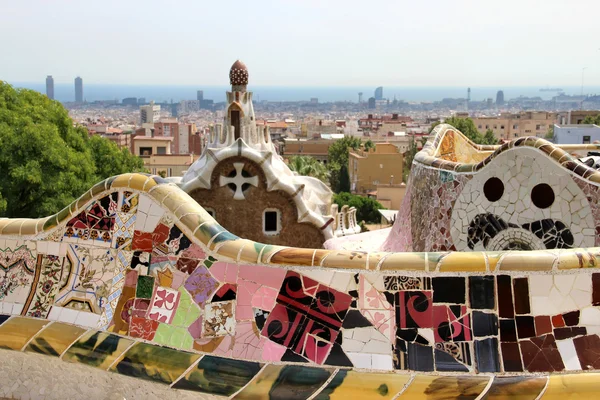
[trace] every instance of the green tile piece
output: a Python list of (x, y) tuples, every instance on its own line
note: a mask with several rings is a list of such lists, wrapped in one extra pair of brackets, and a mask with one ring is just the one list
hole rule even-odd
[(256, 376), (261, 368), (261, 363), (253, 362), (209, 356), (205, 356), (200, 361), (188, 374), (176, 383), (173, 388), (178, 389), (196, 391), (215, 395), (230, 396), (242, 388)]
[(137, 378), (154, 381), (161, 383), (170, 384), (176, 380), (191, 366), (200, 358), (200, 355), (190, 353), (144, 343), (137, 343), (127, 351), (115, 365), (109, 370), (125, 375)]
[(187, 290), (182, 286), (177, 290), (181, 293), (180, 297), (180, 301), (171, 324), (177, 326), (188, 328), (193, 322), (197, 320), (201, 313), (201, 311), (197, 304), (194, 302), (191, 296)]
[(161, 323), (157, 329), (153, 341), (155, 343), (171, 347), (185, 349), (191, 349), (193, 345), (193, 339), (186, 328), (173, 326), (172, 325)]
[(138, 298), (151, 299), (153, 291), (154, 285), (154, 277), (144, 275), (140, 275), (138, 278), (136, 290), (136, 297)]

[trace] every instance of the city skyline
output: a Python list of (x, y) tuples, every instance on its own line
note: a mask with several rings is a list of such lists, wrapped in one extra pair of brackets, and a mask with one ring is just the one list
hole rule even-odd
[[(228, 67), (232, 59), (241, 58), (253, 72), (251, 78), (255, 86), (471, 86), (580, 86), (583, 77), (585, 85), (600, 85), (600, 28), (593, 17), (600, 11), (600, 4), (591, 0), (583, 1), (586, 12), (570, 19), (563, 16), (573, 4), (563, 0), (549, 0), (541, 7), (537, 4), (508, 0), (497, 5), (463, 0), (452, 3), (433, 1), (426, 4), (398, 1), (374, 1), (366, 9), (364, 3), (350, 1), (334, 2), (324, 9), (315, 1), (277, 3), (264, 1), (201, 5), (190, 1), (183, 1), (171, 8), (145, 2), (64, 3), (60, 1), (49, 3), (34, 0), (25, 4), (16, 2), (5, 5), (0, 20), (0, 33), (12, 39), (2, 46), (11, 61), (0, 66), (0, 79), (12, 82), (36, 82), (51, 73), (57, 83), (68, 82), (78, 75), (86, 77), (86, 84), (218, 85), (226, 83), (222, 71)], [(173, 56), (153, 57), (152, 68), (144, 67), (135, 58), (150, 56), (157, 52)], [(161, 21), (161, 29), (170, 34), (152, 33), (147, 21)], [(106, 28), (99, 36), (95, 23), (89, 23), (90, 16)], [(46, 17), (59, 7), (62, 11), (50, 20)], [(227, 29), (223, 29), (223, 15), (228, 19)], [(149, 41), (140, 40), (141, 35), (148, 35)]]

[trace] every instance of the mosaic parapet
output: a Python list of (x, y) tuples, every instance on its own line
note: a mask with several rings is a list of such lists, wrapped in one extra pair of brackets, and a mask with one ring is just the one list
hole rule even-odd
[(553, 399), (562, 396), (577, 396), (596, 393), (600, 390), (600, 381), (597, 373), (580, 374), (503, 376), (445, 375), (427, 375), (416, 373), (389, 373), (358, 371), (345, 368), (320, 368), (302, 365), (263, 363), (188, 352), (164, 347), (110, 333), (77, 327), (69, 324), (0, 314), (0, 347), (55, 357), (67, 362), (170, 386), (174, 391), (184, 390), (213, 395), (219, 398), (243, 399), (248, 398), (301, 399), (430, 398), (478, 398), (499, 399), (508, 397)]
[[(520, 391), (558, 393), (574, 389), (570, 379), (583, 379), (585, 384), (577, 387), (596, 390), (595, 374), (600, 368), (600, 309), (600, 274), (597, 248), (532, 251), (387, 253), (302, 249), (266, 245), (239, 238), (226, 231), (183, 191), (157, 177), (141, 174), (126, 174), (103, 181), (56, 216), (38, 220), (0, 220), (0, 313), (0, 346), (11, 350), (33, 352), (169, 385), (178, 390), (192, 390), (242, 398), (270, 393), (272, 398), (306, 398), (369, 397), (435, 393), (476, 397), (484, 393), (499, 397)], [(588, 372), (576, 376), (569, 372)]]
[(600, 145), (579, 145), (557, 146), (541, 138), (532, 137), (520, 138), (499, 146), (476, 145), (450, 125), (438, 125), (422, 151), (416, 154), (411, 171), (406, 194), (391, 232), (380, 247), (381, 250), (396, 252), (419, 251), (425, 252), (462, 251), (546, 250), (584, 248), (600, 246), (600, 172), (587, 166), (569, 153), (573, 151), (598, 151)]

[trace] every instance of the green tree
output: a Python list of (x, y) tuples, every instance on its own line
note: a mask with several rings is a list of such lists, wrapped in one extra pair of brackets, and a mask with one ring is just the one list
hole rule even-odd
[[(82, 127), (75, 127), (66, 110), (60, 103), (32, 90), (16, 89), (4, 82), (0, 81), (0, 172), (0, 215), (8, 217), (38, 217), (51, 215), (64, 207), (91, 188), (99, 180), (124, 171), (119, 167), (111, 167), (112, 162), (107, 163), (105, 157), (99, 157), (96, 165), (96, 155), (92, 153), (91, 141), (86, 130)], [(93, 140), (94, 146), (104, 149), (106, 147)]]
[(346, 165), (342, 165), (340, 170), (339, 189), (340, 192), (350, 192), (351, 188), (350, 178), (349, 176), (348, 169)]
[[(454, 116), (446, 119), (443, 123), (451, 125), (462, 133), (468, 138), (475, 143), (480, 144), (496, 144), (497, 140), (493, 136), (493, 131), (492, 133), (492, 137), (487, 136), (480, 133), (471, 118), (461, 118)], [(430, 129), (430, 134), (435, 127), (442, 122), (435, 122)]]
[(497, 144), (498, 141), (495, 136), (493, 131), (489, 128), (484, 135), (479, 143), (481, 144), (492, 145)]
[(551, 141), (554, 140), (554, 126), (550, 126), (545, 136), (545, 140), (546, 139)]
[(338, 205), (340, 209), (345, 205), (357, 208), (357, 222), (365, 221), (367, 223), (377, 223), (381, 220), (381, 216), (377, 210), (385, 208), (380, 203), (373, 199), (352, 194), (345, 192), (344, 192), (334, 195), (333, 202)]
[(374, 142), (369, 139), (364, 144), (364, 148), (367, 152), (368, 151), (375, 148), (375, 146)]
[(120, 149), (115, 143), (98, 135), (94, 135), (89, 138), (89, 145), (96, 168), (95, 175), (95, 181), (100, 181), (111, 176), (131, 172), (139, 172), (144, 171), (144, 164), (141, 158), (133, 156), (127, 148)]
[(408, 151), (406, 151), (404, 155), (403, 178), (403, 182), (407, 182), (410, 171), (411, 170), (413, 161), (415, 156), (418, 151), (418, 147), (413, 135), (410, 138)]
[(308, 156), (292, 156), (288, 161), (288, 165), (291, 170), (296, 172), (300, 175), (305, 176), (310, 176), (318, 179), (327, 184), (329, 183), (329, 173), (325, 165), (316, 160), (314, 157)]
[(595, 116), (588, 116), (583, 120), (583, 124), (591, 124), (600, 125), (600, 114), (599, 114)]
[(334, 141), (328, 150), (328, 163), (330, 186), (333, 191), (337, 193), (341, 191), (339, 187), (340, 183), (340, 174), (341, 168), (344, 164), (348, 169), (349, 150), (347, 149), (351, 148), (355, 150), (360, 148), (361, 144), (360, 138), (354, 137), (344, 137), (344, 138)]

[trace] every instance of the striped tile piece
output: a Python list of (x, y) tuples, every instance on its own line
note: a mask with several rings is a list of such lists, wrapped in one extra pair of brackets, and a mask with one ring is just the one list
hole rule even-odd
[(80, 363), (106, 370), (115, 360), (119, 358), (126, 349), (134, 343), (132, 339), (123, 338), (113, 334), (91, 330), (88, 332), (72, 345), (63, 356), (63, 360), (69, 362)]
[(25, 351), (38, 353), (58, 357), (79, 337), (86, 332), (86, 329), (64, 323), (56, 322), (48, 326), (37, 335), (34, 338), (27, 346)]
[(189, 390), (218, 395), (228, 396), (232, 395), (241, 389), (253, 379), (259, 372), (262, 366), (258, 363), (210, 356), (204, 356), (197, 365), (193, 368), (182, 378), (173, 385), (173, 388), (178, 389)]
[(490, 388), (482, 399), (491, 400), (499, 400), (507, 398), (515, 400), (535, 400), (542, 392), (548, 380), (548, 377), (528, 376), (507, 376), (503, 377), (495, 377)]
[(550, 376), (548, 386), (544, 394), (541, 398), (543, 400), (556, 400), (579, 399), (597, 399), (600, 392), (600, 373), (580, 373), (582, 374), (558, 375), (554, 375)]
[(126, 351), (110, 369), (110, 371), (137, 378), (167, 384), (171, 384), (175, 381), (190, 367), (200, 358), (200, 355), (176, 350), (144, 343), (137, 343)]
[(485, 390), (487, 385), (492, 377), (488, 376), (451, 376), (417, 375), (399, 399), (403, 400), (408, 399), (423, 399), (432, 400), (453, 399), (458, 398), (464, 400), (476, 399)]
[(22, 317), (13, 317), (0, 325), (0, 348), (15, 350), (19, 351), (26, 345), (28, 341), (46, 325), (51, 321), (31, 319)]
[(268, 365), (254, 380), (239, 393), (232, 398), (237, 399), (262, 399), (267, 398), (271, 400), (305, 400), (315, 393), (327, 380), (333, 371), (327, 369), (287, 365)]
[(383, 400), (392, 399), (401, 392), (405, 385), (410, 379), (410, 375), (405, 374), (383, 373), (360, 373), (355, 371), (339, 370), (332, 380), (328, 384), (315, 398), (315, 400), (346, 400), (379, 399)]

